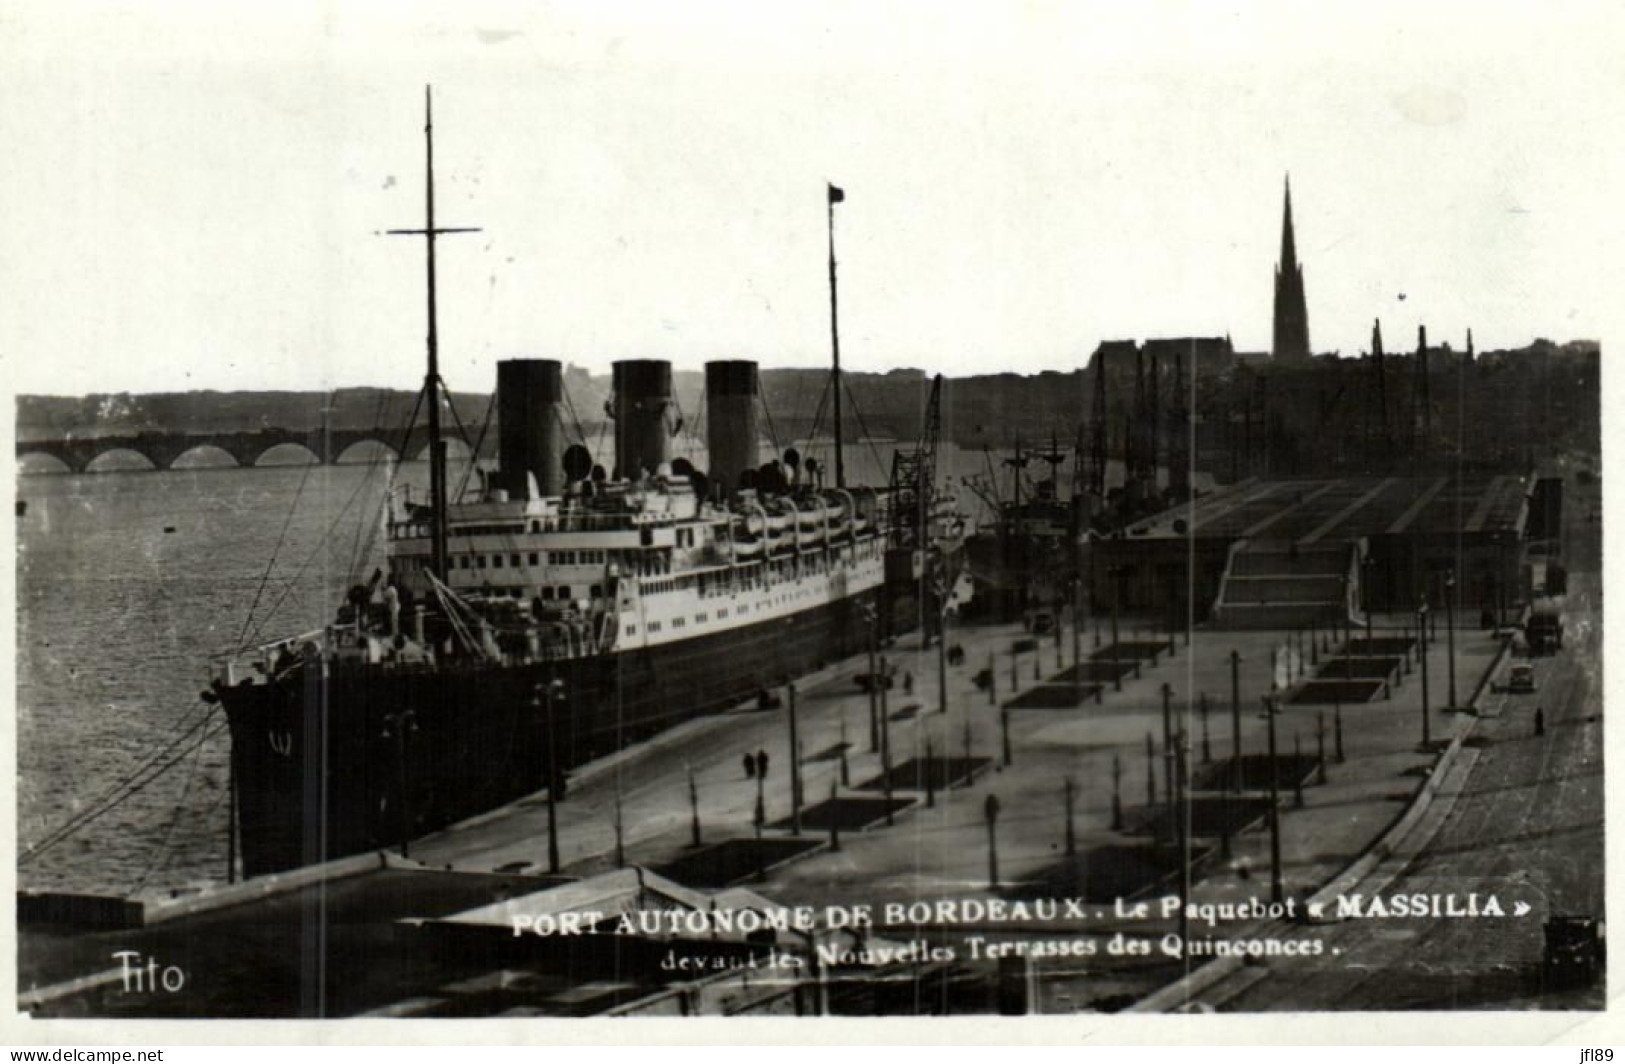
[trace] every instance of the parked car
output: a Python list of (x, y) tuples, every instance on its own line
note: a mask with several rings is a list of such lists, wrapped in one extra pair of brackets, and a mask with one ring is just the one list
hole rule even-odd
[(1527, 662), (1516, 662), (1510, 668), (1508, 690), (1515, 693), (1532, 692), (1536, 690), (1534, 666)]

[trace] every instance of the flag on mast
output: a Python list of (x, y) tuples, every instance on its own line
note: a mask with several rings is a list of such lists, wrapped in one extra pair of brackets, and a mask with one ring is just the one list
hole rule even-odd
[(832, 184), (828, 184), (828, 201), (831, 205), (843, 202), (845, 198), (845, 194), (842, 189)]

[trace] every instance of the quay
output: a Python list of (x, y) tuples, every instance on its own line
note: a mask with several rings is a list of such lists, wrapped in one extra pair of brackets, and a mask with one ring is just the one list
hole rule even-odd
[[(872, 744), (866, 659), (843, 661), (797, 682), (793, 699), (800, 756), (801, 828), (796, 828), (788, 688), (768, 710), (755, 702), (684, 725), (577, 770), (551, 812), (544, 793), (409, 843), (409, 854), (367, 855), (175, 899), (143, 899), (138, 911), (42, 897), (20, 899), (22, 1007), (38, 1016), (582, 1015), (615, 1013), (1116, 1010), (1183, 976), (1194, 964), (1161, 956), (1076, 958), (1042, 966), (991, 961), (990, 943), (1057, 936), (1101, 942), (1118, 931), (1154, 943), (1172, 923), (1112, 920), (1112, 900), (1179, 894), (1179, 851), (1166, 829), (1169, 779), (1212, 817), (1190, 837), (1192, 903), (1271, 898), (1267, 776), (1267, 695), (1277, 699), (1281, 893), (1303, 899), (1342, 873), (1403, 811), (1465, 717), (1442, 706), (1449, 651), (1442, 627), (1420, 646), (1408, 615), (1371, 617), (1373, 647), (1409, 646), (1372, 700), (1332, 704), (1293, 701), (1322, 663), (1360, 661), (1367, 634), (1359, 622), (1317, 632), (1168, 630), (1145, 617), (1100, 617), (1077, 623), (1068, 611), (1054, 631), (949, 623), (950, 666), (915, 633), (881, 650), (893, 679)], [(1079, 899), (1088, 913), (1037, 925), (906, 924), (727, 940), (708, 935), (649, 938), (516, 935), (513, 917), (653, 908), (774, 912), (776, 907), (884, 911), (889, 903), (1049, 898)], [(1458, 626), (1453, 644), (1463, 692), (1484, 687), (1506, 648), (1503, 636)], [(177, 969), (187, 985), (176, 992), (131, 989), (120, 956), (131, 954)], [(1239, 722), (1243, 790), (1196, 794), (1179, 782), (1226, 772)], [(818, 955), (857, 957), (857, 944), (918, 942), (940, 952), (869, 950), (868, 963), (818, 968)], [(1433, 677), (1429, 744), (1423, 745), (1421, 662)], [(767, 753), (767, 776), (745, 775), (744, 758)], [(678, 957), (705, 971), (661, 966)], [(1231, 714), (1233, 675), (1241, 713)]]

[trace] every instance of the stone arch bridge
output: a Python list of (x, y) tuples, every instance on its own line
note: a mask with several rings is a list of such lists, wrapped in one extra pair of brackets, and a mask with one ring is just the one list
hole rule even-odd
[[(37, 455), (50, 456), (65, 465), (69, 473), (84, 473), (98, 458), (116, 452), (130, 452), (145, 458), (158, 470), (169, 470), (180, 457), (207, 447), (226, 453), (241, 467), (253, 467), (273, 448), (291, 445), (305, 450), (320, 464), (335, 464), (357, 445), (370, 443), (382, 446), (398, 458), (416, 459), (424, 456), (428, 446), (427, 428), (415, 426), (404, 438), (401, 429), (384, 427), (367, 429), (297, 431), (275, 428), (252, 431), (189, 433), (150, 431), (128, 435), (82, 436), (17, 442), (16, 460)], [(480, 458), (496, 456), (498, 435), (494, 425), (485, 433), (479, 449)]]

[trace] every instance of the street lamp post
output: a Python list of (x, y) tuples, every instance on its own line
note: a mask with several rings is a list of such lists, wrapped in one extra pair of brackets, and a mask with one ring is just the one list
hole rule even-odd
[(1117, 565), (1108, 566), (1108, 575), (1113, 578), (1112, 650), (1112, 668), (1115, 691), (1122, 691), (1121, 672), (1119, 659), (1120, 653), (1119, 631), (1122, 590), (1122, 567)]
[(989, 794), (984, 805), (984, 809), (988, 832), (989, 848), (989, 887), (996, 890), (999, 885), (999, 876), (996, 837), (996, 823), (1000, 810), (1000, 802), (996, 795)]
[(1448, 661), (1449, 665), (1448, 680), (1448, 708), (1454, 711), (1458, 706), (1456, 676), (1455, 625), (1454, 618), (1457, 589), (1454, 569), (1447, 573), (1445, 584), (1447, 617)]
[(1268, 725), (1268, 738), (1270, 801), (1271, 892), (1272, 902), (1279, 904), (1285, 900), (1281, 869), (1281, 850), (1275, 702), (1276, 696), (1265, 696), (1264, 703)]
[(1173, 794), (1172, 728), (1171, 711), (1172, 687), (1166, 682), (1161, 686), (1163, 729), (1163, 741), (1165, 756), (1165, 791), (1171, 799)]
[[(1345, 641), (1342, 654), (1347, 655), (1351, 649), (1348, 645), (1349, 635), (1349, 578), (1346, 572), (1339, 576), (1341, 592), (1341, 597), (1338, 610), (1342, 620), (1343, 634)], [(1332, 639), (1334, 643), (1337, 636), (1337, 622), (1338, 618), (1334, 617), (1332, 627)], [(1328, 647), (1328, 653), (1334, 648)]]
[(696, 848), (702, 846), (702, 838), (696, 778), (691, 764), (687, 771), (688, 781), (688, 787), (691, 810), (691, 845)]
[[(889, 738), (889, 713), (886, 677), (877, 682), (880, 689), (879, 700), (880, 744), (881, 769), (884, 786), (885, 810), (887, 826), (893, 825), (892, 797), (891, 758)], [(881, 671), (889, 676), (889, 672), (884, 658), (881, 658)]]
[(797, 712), (797, 694), (795, 684), (787, 685), (789, 740), (789, 751), (792, 815), (792, 834), (801, 835), (801, 813), (803, 796), (801, 783), (800, 752)]
[(1368, 553), (1361, 561), (1363, 575), (1362, 586), (1362, 598), (1365, 608), (1365, 631), (1366, 653), (1373, 653), (1372, 641), (1373, 637), (1372, 626), (1373, 599), (1372, 588), (1372, 575), (1375, 563), (1374, 559)]
[(1075, 690), (1077, 683), (1081, 682), (1081, 626), (1083, 619), (1081, 600), (1081, 581), (1080, 577), (1074, 577), (1072, 583), (1072, 612), (1073, 616), (1072, 645), (1072, 662), (1075, 672), (1080, 674), (1080, 678), (1075, 680)]
[(1164, 797), (1167, 804), (1168, 825), (1167, 830), (1171, 837), (1175, 832), (1178, 819), (1178, 797), (1175, 791), (1175, 752), (1171, 741), (1165, 741), (1163, 751), (1164, 773)]
[(878, 615), (873, 603), (865, 603), (862, 608), (869, 626), (868, 655), (868, 682), (871, 753), (880, 749), (878, 706), (878, 687), (880, 680), (877, 671), (877, 637)]
[(566, 688), (562, 679), (555, 677), (548, 685), (548, 757), (549, 761), (547, 795), (548, 799), (547, 805), (549, 837), (548, 852), (550, 873), (556, 874), (560, 867), (556, 802), (560, 780), (557, 768), (557, 758), (555, 736), (555, 723), (564, 703)]
[[(1431, 743), (1430, 726), (1430, 699), (1428, 665), (1425, 645), (1419, 656), (1420, 663), (1422, 698), (1421, 702), (1422, 724), (1422, 742), (1425, 747)], [(1425, 594), (1417, 610), (1419, 634), (1425, 631), (1429, 609)]]
[(1123, 827), (1123, 821), (1121, 795), (1121, 783), (1122, 769), (1120, 756), (1114, 753), (1112, 764), (1113, 789), (1112, 804), (1112, 815), (1111, 830), (1116, 831), (1121, 831)]
[(1067, 857), (1076, 856), (1076, 841), (1074, 823), (1074, 800), (1075, 796), (1073, 780), (1069, 775), (1064, 781), (1065, 819), (1065, 850)]
[(412, 830), (410, 811), (408, 765), (409, 749), (409, 733), (417, 730), (414, 712), (410, 709), (397, 713), (389, 713), (384, 716), (382, 738), (394, 740), (399, 804), (398, 814), (400, 835), (400, 846), (402, 857), (408, 857)]
[(1239, 667), (1242, 659), (1239, 651), (1233, 649), (1230, 655), (1232, 698), (1232, 770), (1231, 775), (1232, 789), (1239, 793), (1242, 789), (1242, 757), (1239, 682)]

